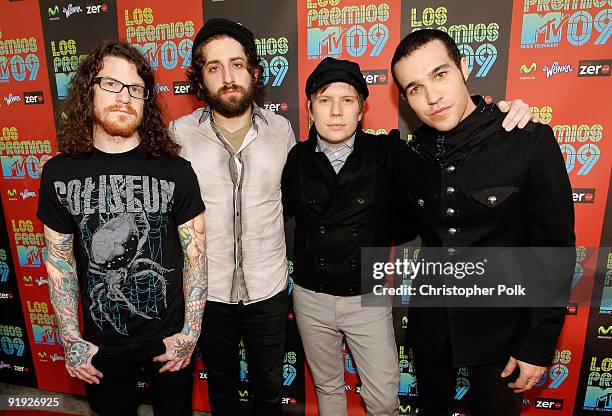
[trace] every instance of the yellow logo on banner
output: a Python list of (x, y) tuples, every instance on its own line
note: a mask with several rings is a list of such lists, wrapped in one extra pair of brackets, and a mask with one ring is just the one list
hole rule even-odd
[(601, 335), (607, 335), (612, 333), (612, 325), (605, 328), (604, 326), (600, 326), (598, 330), (598, 334)]
[(32, 276), (23, 276), (23, 279), (24, 283), (29, 284), (27, 283), (32, 283), (33, 279)]
[(399, 408), (400, 413), (404, 414), (410, 412), (411, 412), (411, 406), (409, 405), (404, 406), (400, 405)]
[(15, 189), (9, 189), (8, 191), (7, 189), (7, 194), (9, 198), (12, 198), (16, 196), (17, 192)]
[(239, 389), (239, 396), (242, 398), (248, 397), (248, 392), (247, 390), (241, 391)]
[(46, 359), (47, 357), (47, 353), (45, 352), (39, 352), (38, 355), (38, 357), (42, 360)]
[(535, 62), (533, 62), (528, 68), (527, 65), (523, 64), (520, 69), (520, 73), (523, 75), (529, 74), (537, 69), (537, 66)]
[(54, 8), (49, 7), (48, 10), (48, 15), (51, 16), (55, 16), (59, 14), (59, 6), (57, 5), (56, 4)]

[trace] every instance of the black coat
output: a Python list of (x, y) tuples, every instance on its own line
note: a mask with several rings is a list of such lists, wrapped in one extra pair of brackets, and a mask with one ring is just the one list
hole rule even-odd
[(285, 216), (294, 216), (296, 221), (294, 245), (294, 279), (297, 284), (308, 289), (333, 295), (344, 296), (361, 294), (361, 248), (371, 246), (388, 247), (398, 230), (393, 227), (393, 220), (387, 210), (393, 203), (392, 159), (400, 148), (405, 148), (405, 142), (399, 139), (399, 133), (396, 129), (388, 135), (372, 135), (363, 132), (361, 128), (357, 128), (353, 151), (337, 175), (328, 159), (322, 152), (316, 152), (317, 133), (314, 124), (309, 133), (309, 139), (299, 143), (290, 151), (283, 173), (282, 190)]
[[(426, 126), (416, 131), (406, 151), (399, 154), (394, 176), (404, 179), (399, 185), (407, 213), (406, 218), (422, 238), (424, 246), (448, 247), (451, 251), (461, 246), (484, 247), (569, 247), (570, 258), (565, 257), (560, 272), (570, 283), (573, 275), (575, 258), (570, 254), (575, 243), (572, 193), (563, 158), (550, 126), (529, 123), (525, 128), (507, 132), (500, 127), (504, 115), (493, 105), (486, 105), (479, 99), (477, 109), (450, 132), (442, 133)], [(550, 364), (565, 315), (564, 308), (456, 308), (432, 309), (410, 308), (408, 340), (420, 353), (436, 358), (446, 337), (450, 336), (455, 366), (484, 364), (507, 359), (510, 354), (520, 360), (544, 366)]]

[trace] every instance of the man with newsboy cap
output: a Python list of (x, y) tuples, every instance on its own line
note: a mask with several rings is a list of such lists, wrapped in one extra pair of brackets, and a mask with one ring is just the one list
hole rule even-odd
[[(361, 248), (366, 247), (388, 247), (394, 241), (405, 241), (415, 238), (412, 233), (399, 227), (394, 220), (395, 193), (392, 169), (394, 156), (407, 147), (396, 129), (385, 135), (365, 134), (360, 125), (365, 101), (370, 93), (357, 63), (328, 57), (321, 61), (307, 80), (305, 89), (309, 113), (313, 123), (307, 140), (299, 143), (290, 151), (283, 173), (282, 188), (285, 216), (295, 216), (294, 274), (293, 307), (305, 352), (315, 384), (320, 416), (341, 416), (347, 414), (342, 347), (343, 337), (351, 350), (362, 384), (360, 393), (365, 403), (368, 415), (384, 416), (398, 414), (399, 367), (392, 318), (392, 309), (389, 299), (379, 297), (375, 300), (370, 286), (361, 282)], [(526, 105), (519, 101), (512, 104), (510, 129), (520, 121), (523, 125), (531, 118)]]

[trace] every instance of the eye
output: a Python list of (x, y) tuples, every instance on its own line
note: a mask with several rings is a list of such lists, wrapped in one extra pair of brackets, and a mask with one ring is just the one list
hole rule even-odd
[(441, 79), (445, 78), (447, 73), (446, 71), (441, 71), (443, 72), (438, 72), (435, 76), (436, 79)]
[(409, 95), (413, 95), (418, 94), (421, 90), (421, 86), (416, 86), (409, 91)]
[(105, 86), (112, 87), (117, 86), (118, 84), (115, 80), (109, 79), (104, 79), (102, 80)]
[(210, 72), (214, 72), (218, 71), (220, 67), (217, 65), (211, 65), (208, 67), (208, 71)]
[(345, 103), (350, 104), (354, 102), (355, 100), (352, 98), (345, 98), (344, 101)]
[(321, 103), (326, 103), (330, 102), (329, 98), (322, 98), (324, 97), (320, 98), (317, 100)]
[(243, 67), (243, 64), (239, 62), (235, 62), (234, 64), (233, 62), (233, 67), (237, 69), (239, 69)]

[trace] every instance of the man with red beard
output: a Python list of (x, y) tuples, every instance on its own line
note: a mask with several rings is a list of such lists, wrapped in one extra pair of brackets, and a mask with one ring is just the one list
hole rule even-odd
[[(66, 369), (70, 375), (86, 382), (87, 399), (97, 415), (135, 415), (137, 410), (137, 377), (139, 369), (144, 366), (151, 376), (155, 413), (166, 415), (191, 415), (192, 369), (190, 361), (199, 336), (207, 288), (203, 203), (199, 195), (197, 179), (189, 163), (178, 156), (180, 148), (172, 139), (164, 123), (154, 90), (155, 80), (152, 69), (140, 53), (125, 43), (112, 41), (102, 43), (89, 54), (76, 72), (63, 109), (68, 118), (59, 126), (58, 141), (60, 154), (46, 163), (41, 179), (38, 218), (43, 222), (47, 248), (46, 262), (50, 295), (65, 352)], [(78, 308), (79, 286), (83, 305), (84, 333), (80, 333)]]
[(188, 75), (196, 96), (208, 105), (172, 122), (171, 129), (183, 147), (183, 156), (193, 164), (207, 208), (207, 224), (209, 271), (209, 292), (200, 345), (207, 368), (210, 401), (214, 415), (240, 415), (238, 392), (240, 370), (239, 343), (242, 336), (246, 347), (253, 402), (253, 414), (269, 416), (281, 414), (281, 388), (288, 305), (287, 280), (288, 276), (280, 186), (282, 171), (289, 151), (296, 142), (288, 120), (254, 104), (253, 99), (263, 86), (262, 75), (253, 34), (245, 27), (228, 19), (209, 19), (196, 36), (193, 45), (193, 59)]

